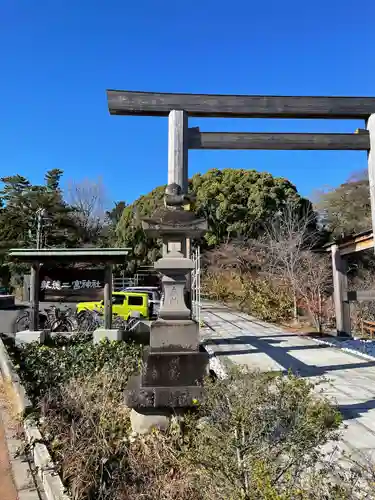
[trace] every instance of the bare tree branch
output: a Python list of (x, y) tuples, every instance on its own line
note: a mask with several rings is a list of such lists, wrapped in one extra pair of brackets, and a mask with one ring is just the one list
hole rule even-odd
[(75, 211), (75, 218), (85, 234), (84, 239), (91, 241), (98, 236), (106, 220), (106, 212), (107, 198), (105, 188), (101, 178), (94, 180), (86, 178), (80, 181), (68, 181), (66, 201), (72, 206)]
[(292, 290), (294, 301), (294, 320), (298, 319), (297, 303), (298, 297), (297, 283), (298, 275), (302, 263), (304, 252), (309, 249), (312, 249), (318, 240), (318, 233), (314, 224), (316, 215), (312, 212), (301, 213), (298, 205), (289, 201), (274, 219), (271, 223), (266, 226), (264, 239), (263, 241), (264, 251), (267, 255), (268, 265), (267, 271), (271, 276), (288, 282)]
[(302, 251), (299, 266), (295, 275), (295, 281), (296, 291), (300, 299), (300, 304), (309, 311), (311, 317), (318, 332), (321, 332), (324, 318), (326, 316), (325, 311), (325, 300), (332, 291), (332, 271), (329, 256), (317, 254), (310, 251)]

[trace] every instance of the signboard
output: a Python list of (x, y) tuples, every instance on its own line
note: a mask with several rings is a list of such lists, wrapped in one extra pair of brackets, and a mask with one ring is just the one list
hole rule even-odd
[(40, 270), (40, 301), (62, 301), (75, 302), (100, 300), (103, 298), (104, 278), (104, 269), (85, 269), (63, 268), (45, 269), (43, 265)]

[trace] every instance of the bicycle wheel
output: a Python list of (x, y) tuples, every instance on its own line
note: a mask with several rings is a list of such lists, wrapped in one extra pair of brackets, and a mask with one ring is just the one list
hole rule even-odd
[(84, 310), (79, 312), (77, 316), (78, 327), (78, 331), (85, 332), (90, 332), (94, 330), (93, 323), (93, 313), (87, 310)]
[(124, 330), (126, 329), (126, 324), (125, 320), (121, 317), (120, 316), (116, 316), (114, 319), (113, 317), (112, 326), (113, 329)]
[(52, 333), (53, 332), (71, 332), (72, 330), (72, 326), (70, 322), (65, 318), (61, 318), (52, 323), (50, 328)]
[(17, 318), (15, 322), (15, 333), (26, 330), (30, 330), (31, 321), (30, 314), (31, 313), (27, 312)]

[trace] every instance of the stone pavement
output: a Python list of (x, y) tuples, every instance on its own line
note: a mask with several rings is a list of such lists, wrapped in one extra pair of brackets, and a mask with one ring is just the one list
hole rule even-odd
[(338, 348), (334, 348), (322, 345), (307, 337), (303, 337), (266, 323), (240, 312), (232, 310), (220, 304), (202, 302), (201, 318), (207, 325), (200, 330), (204, 340), (208, 341), (217, 357), (233, 363), (264, 371), (268, 370), (285, 372), (290, 369), (302, 376), (314, 379), (324, 376), (331, 382), (323, 384), (325, 394), (334, 400), (344, 417), (344, 423), (348, 426), (343, 432), (341, 448), (358, 459), (362, 455), (375, 457), (375, 361), (370, 361), (342, 351)]
[(0, 415), (0, 484), (1, 500), (17, 500), (17, 492), (16, 487), (13, 480), (12, 471), (5, 435), (4, 426)]

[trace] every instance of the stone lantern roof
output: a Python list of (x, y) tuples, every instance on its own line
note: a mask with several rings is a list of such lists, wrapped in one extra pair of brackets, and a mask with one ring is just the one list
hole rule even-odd
[(166, 189), (164, 200), (164, 206), (157, 209), (150, 218), (144, 218), (142, 221), (142, 226), (148, 236), (156, 238), (165, 235), (183, 235), (190, 238), (197, 238), (203, 235), (207, 230), (207, 221), (203, 218), (197, 218), (192, 212), (184, 210), (183, 205), (191, 199), (192, 197), (181, 193), (181, 188), (176, 184), (170, 184)]

